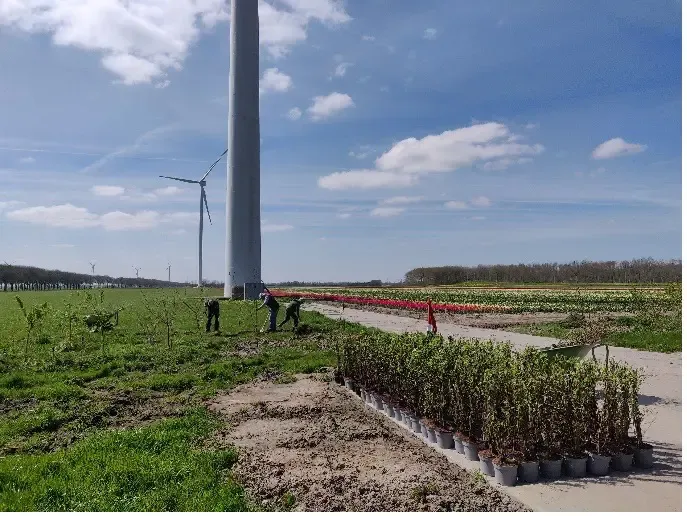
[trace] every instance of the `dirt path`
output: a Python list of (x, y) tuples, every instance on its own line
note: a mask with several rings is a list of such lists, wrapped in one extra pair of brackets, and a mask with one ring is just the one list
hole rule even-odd
[[(645, 378), (641, 388), (640, 402), (645, 412), (644, 439), (654, 445), (655, 468), (647, 472), (634, 472), (630, 475), (615, 474), (601, 479), (588, 479), (553, 483), (517, 486), (508, 491), (524, 503), (537, 510), (656, 511), (678, 511), (681, 507), (682, 419), (681, 415), (682, 393), (682, 380), (681, 353), (666, 354), (611, 347), (610, 357), (643, 370)], [(395, 333), (426, 331), (426, 321), (394, 315), (347, 308), (342, 312), (340, 307), (309, 303), (305, 309), (317, 311), (332, 318), (349, 321)], [(526, 346), (547, 347), (555, 343), (558, 339), (532, 336), (493, 329), (487, 329), (439, 322), (439, 331), (442, 335), (509, 342), (518, 350)]]
[(300, 511), (504, 511), (526, 510), (522, 505), (447, 460), (438, 453), (410, 436), (340, 387), (319, 376), (301, 375), (295, 383), (281, 384), (262, 382), (240, 387), (209, 402), (209, 408), (222, 414), (229, 424), (222, 437), (239, 449), (240, 459), (234, 470), (254, 496), (269, 506), (288, 507)]

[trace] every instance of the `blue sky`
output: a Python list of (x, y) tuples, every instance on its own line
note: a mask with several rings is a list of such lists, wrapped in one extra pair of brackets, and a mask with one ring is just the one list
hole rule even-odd
[[(604, 2), (388, 0), (261, 0), (261, 94), (263, 263), (264, 280), (399, 280), (409, 268), (426, 265), (681, 257), (681, 3), (674, 0), (611, 0)], [(227, 6), (220, 0), (120, 0), (71, 2), (15, 0), (0, 6), (0, 261), (87, 272), (93, 260), (99, 273), (130, 276), (140, 267), (142, 276), (164, 278), (170, 262), (173, 280), (193, 280), (197, 275), (198, 187), (158, 179), (160, 174), (198, 179), (226, 147), (229, 46)], [(226, 165), (224, 161), (209, 175), (207, 191), (213, 225), (205, 224), (204, 276), (223, 279)]]

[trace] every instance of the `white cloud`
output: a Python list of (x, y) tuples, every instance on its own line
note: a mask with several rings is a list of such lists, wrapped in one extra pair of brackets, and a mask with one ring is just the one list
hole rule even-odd
[(487, 218), (483, 216), (474, 216), (470, 218), (472, 219), (470, 220), (484, 220)]
[(79, 228), (94, 227), (99, 225), (99, 219), (97, 215), (90, 213), (87, 209), (74, 206), (70, 204), (46, 207), (40, 206), (25, 208), (8, 212), (5, 216), (11, 220), (54, 227), (75, 228)]
[(525, 125), (525, 129), (530, 130), (531, 130), (535, 129), (539, 127), (539, 124), (537, 123), (529, 123)]
[(57, 248), (73, 248), (76, 247), (72, 244), (51, 244), (50, 247)]
[(169, 186), (167, 187), (159, 188), (153, 191), (155, 195), (164, 196), (170, 196), (177, 195), (183, 192), (183, 189), (175, 186)]
[(372, 151), (372, 147), (368, 145), (361, 145), (357, 151), (353, 150), (349, 151), (349, 156), (358, 159), (363, 159), (370, 155)]
[(475, 162), (511, 156), (534, 155), (541, 153), (544, 149), (540, 144), (528, 145), (506, 141), (512, 135), (507, 127), (501, 123), (490, 122), (446, 131), (438, 135), (429, 135), (419, 140), (415, 138), (408, 138), (396, 144), (376, 160), (377, 169), (407, 173), (447, 172), (462, 167), (471, 165)]
[(156, 227), (160, 221), (160, 214), (154, 211), (144, 211), (132, 214), (126, 213), (119, 211), (107, 213), (101, 216), (99, 221), (101, 226), (105, 229), (109, 231), (136, 230), (150, 229)]
[(308, 109), (312, 120), (321, 120), (329, 117), (345, 109), (354, 107), (354, 103), (350, 95), (334, 92), (326, 96), (317, 96), (313, 98), (313, 103)]
[(424, 30), (423, 38), (428, 40), (432, 40), (436, 39), (437, 35), (437, 29), (433, 28), (428, 28)]
[(380, 201), (380, 204), (385, 205), (391, 205), (408, 204), (421, 202), (425, 198), (421, 196), (408, 197), (410, 196), (397, 196)]
[(92, 193), (98, 196), (107, 197), (114, 197), (121, 196), (125, 191), (124, 187), (116, 186), (100, 185), (96, 185), (91, 188)]
[(300, 108), (296, 107), (295, 107), (291, 109), (290, 109), (287, 115), (288, 118), (295, 121), (296, 120), (300, 119), (302, 115), (302, 112)]
[[(408, 138), (395, 144), (386, 152), (375, 160), (375, 170), (356, 170), (335, 173), (319, 178), (318, 182), (321, 187), (330, 189), (395, 187), (410, 186), (417, 182), (418, 176), (438, 172), (447, 172), (472, 165), (476, 162), (500, 159), (516, 159), (529, 155), (535, 155), (543, 152), (544, 148), (541, 144), (530, 145), (508, 141), (512, 134), (504, 124), (489, 122), (447, 131), (437, 135), (430, 135), (420, 139)], [(330, 188), (335, 184), (338, 188)]]
[[(228, 20), (228, 2), (224, 0), (68, 0), (11, 0), (0, 3), (0, 25), (13, 27), (26, 32), (50, 34), (55, 45), (68, 46), (101, 53), (103, 66), (118, 77), (125, 84), (146, 83), (163, 76), (167, 70), (180, 70), (191, 48), (203, 31), (211, 28), (219, 22)], [(351, 19), (340, 2), (336, 0), (282, 0), (278, 3), (259, 0), (258, 6), (260, 19), (260, 42), (274, 58), (288, 54), (290, 47), (307, 40), (307, 27), (311, 21), (318, 21), (330, 27), (346, 23)]]
[(462, 201), (449, 201), (444, 204), (444, 208), (451, 210), (463, 210), (468, 209), (468, 204)]
[(100, 227), (108, 231), (135, 230), (150, 229), (156, 227), (161, 223), (183, 223), (189, 220), (189, 214), (181, 212), (163, 215), (154, 211), (144, 211), (133, 213), (127, 213), (119, 211), (110, 212), (100, 215), (93, 213), (86, 208), (78, 207), (68, 203), (55, 206), (38, 206), (14, 210), (7, 213), (6, 217), (11, 220), (52, 227), (79, 229)]
[(128, 54), (118, 54), (108, 55), (102, 59), (102, 64), (104, 68), (121, 78), (120, 83), (127, 85), (131, 85), (150, 82), (155, 78), (163, 74), (163, 66), (147, 59)]
[(163, 89), (168, 87), (171, 83), (171, 81), (169, 80), (166, 80), (155, 83), (155, 87), (157, 89)]
[(362, 189), (366, 189), (390, 187), (390, 188), (407, 187), (416, 183), (416, 177), (409, 175), (403, 175), (387, 172), (372, 170), (353, 170), (345, 172), (338, 172), (318, 178), (318, 183), (319, 187), (329, 190), (340, 190), (357, 188)]
[(375, 41), (376, 38), (374, 36), (368, 35), (363, 35), (361, 39), (364, 41), (368, 41), (371, 42)]
[(199, 212), (172, 212), (174, 213), (169, 213), (161, 217), (161, 222), (166, 223), (181, 225), (195, 225), (199, 223)]
[(642, 152), (646, 150), (647, 146), (641, 144), (629, 143), (620, 138), (613, 138), (597, 146), (592, 153), (592, 158), (597, 160), (602, 159), (608, 159), (620, 156), (633, 154)]
[(377, 217), (381, 217), (385, 218), (397, 216), (401, 214), (406, 210), (402, 207), (379, 207), (373, 209), (370, 213), (371, 216)]
[(290, 76), (281, 72), (276, 68), (270, 68), (265, 70), (259, 84), (261, 94), (269, 91), (282, 92), (288, 91), (293, 85), (292, 80)]
[(262, 232), (280, 232), (293, 230), (294, 226), (287, 224), (263, 224), (261, 227)]
[(484, 171), (499, 171), (504, 170), (508, 168), (512, 165), (519, 164), (524, 164), (532, 162), (534, 160), (531, 158), (520, 158), (516, 159), (505, 158), (485, 163), (482, 167)]
[(36, 162), (35, 158), (31, 157), (24, 157), (19, 160), (19, 162), (22, 164), (31, 164)]
[(346, 73), (348, 68), (353, 65), (352, 64), (352, 63), (343, 62), (338, 64), (333, 74), (337, 77), (341, 77), (345, 76)]
[(20, 201), (0, 201), (0, 212), (1, 212), (6, 209), (8, 209), (24, 204), (24, 202)]
[(336, 216), (337, 218), (342, 219), (348, 219), (352, 216), (351, 215), (350, 213), (338, 213)]
[(478, 196), (471, 201), (472, 206), (483, 207), (488, 207), (492, 205), (491, 200), (484, 196)]

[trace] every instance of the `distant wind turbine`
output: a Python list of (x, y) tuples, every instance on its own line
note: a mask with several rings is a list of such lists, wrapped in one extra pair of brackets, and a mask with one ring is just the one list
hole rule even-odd
[(135, 271), (136, 275), (137, 280), (139, 278), (139, 274), (140, 268), (134, 267), (133, 267)]
[(95, 267), (96, 264), (92, 262), (89, 262), (90, 265), (92, 270), (92, 275), (94, 275), (94, 271)]
[(171, 281), (171, 264), (168, 264), (167, 270), (168, 272), (168, 283), (172, 282)]
[(220, 156), (210, 167), (199, 181), (167, 176), (158, 176), (160, 177), (179, 181), (187, 183), (196, 184), (200, 186), (199, 238), (199, 249), (198, 254), (199, 258), (198, 269), (198, 287), (202, 287), (203, 278), (202, 273), (203, 225), (204, 221), (203, 206), (206, 209), (210, 223), (212, 223), (205, 191), (206, 182), (205, 180), (211, 171), (227, 153), (228, 149), (227, 148)]

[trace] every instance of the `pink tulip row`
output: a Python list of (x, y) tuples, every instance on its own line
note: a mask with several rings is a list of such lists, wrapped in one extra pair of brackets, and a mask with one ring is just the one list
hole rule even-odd
[[(368, 306), (376, 306), (401, 309), (414, 310), (428, 310), (428, 302), (399, 300), (369, 297), (358, 297), (332, 294), (290, 291), (271, 291), (277, 297), (300, 297), (312, 300), (328, 301)], [(441, 311), (457, 313), (466, 312), (490, 312), (502, 310), (502, 307), (487, 305), (465, 304), (439, 303), (432, 303), (432, 306), (435, 311)]]

